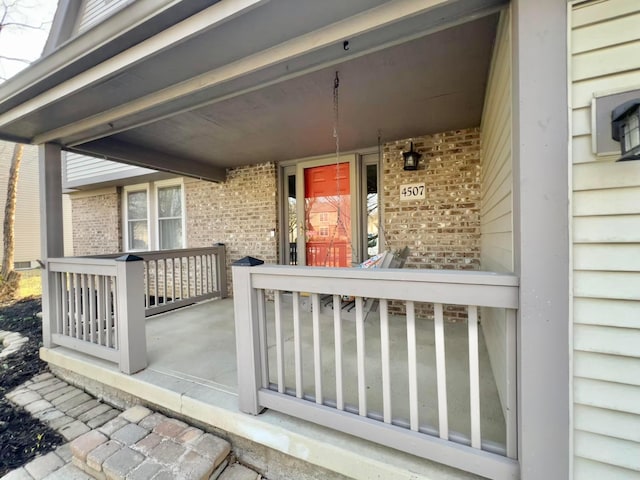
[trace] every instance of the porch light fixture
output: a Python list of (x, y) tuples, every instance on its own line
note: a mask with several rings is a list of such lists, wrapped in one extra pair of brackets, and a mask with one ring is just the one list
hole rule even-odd
[(406, 152), (403, 152), (404, 162), (404, 170), (417, 170), (418, 163), (422, 155), (414, 151), (413, 141), (411, 142), (410, 151)]
[(620, 143), (622, 155), (618, 161), (622, 161), (640, 159), (640, 98), (623, 103), (612, 111), (612, 120), (611, 124), (612, 132), (612, 138)]

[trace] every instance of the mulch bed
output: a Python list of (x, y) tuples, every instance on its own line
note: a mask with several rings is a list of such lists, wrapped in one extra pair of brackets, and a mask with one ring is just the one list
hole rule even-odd
[(57, 433), (22, 409), (16, 407), (4, 397), (9, 392), (34, 376), (47, 370), (47, 364), (39, 359), (39, 349), (42, 344), (41, 320), (35, 316), (41, 311), (41, 302), (38, 298), (20, 301), (13, 304), (0, 307), (0, 330), (18, 332), (30, 339), (18, 352), (5, 358), (0, 365), (0, 478), (9, 471), (25, 464), (36, 456), (44, 454), (64, 443), (64, 439)]

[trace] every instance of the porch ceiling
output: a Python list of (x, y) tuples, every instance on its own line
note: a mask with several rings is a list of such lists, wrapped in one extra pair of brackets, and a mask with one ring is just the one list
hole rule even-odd
[[(335, 72), (340, 74), (340, 143), (343, 151), (375, 146), (379, 130), (386, 140), (479, 125), (492, 48), (498, 19), (497, 11), (505, 0), (364, 0), (312, 2), (244, 0), (230, 3), (216, 3), (171, 28), (158, 33), (105, 62), (61, 82), (52, 79), (48, 90), (40, 84), (41, 94), (16, 106), (15, 98), (0, 88), (0, 137), (35, 143), (56, 142), (66, 149), (151, 168), (219, 180), (222, 168), (325, 154), (334, 151), (332, 89)], [(343, 49), (342, 39), (350, 41), (348, 50)]]

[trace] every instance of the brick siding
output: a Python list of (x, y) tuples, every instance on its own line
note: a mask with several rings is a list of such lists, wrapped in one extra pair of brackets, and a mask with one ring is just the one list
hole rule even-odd
[(73, 235), (73, 250), (75, 256), (107, 254), (122, 251), (122, 239), (121, 196), (118, 190), (114, 189), (110, 192), (96, 191), (97, 195), (90, 195), (83, 194), (71, 195)]
[[(387, 143), (383, 146), (383, 186), (382, 205), (385, 248), (395, 250), (408, 246), (411, 252), (404, 268), (467, 270), (479, 270), (480, 263), (480, 128), (472, 128), (429, 135)], [(400, 187), (404, 184), (425, 182), (425, 200), (400, 201)], [(417, 171), (404, 171), (402, 152), (407, 150), (412, 139), (414, 143), (414, 149), (422, 155)], [(466, 318), (466, 309), (457, 307), (447, 307), (446, 314), (448, 319)]]
[[(187, 247), (199, 247), (210, 246), (218, 242), (225, 244), (227, 257), (229, 292), (231, 292), (231, 278), (230, 263), (245, 256), (252, 256), (263, 260), (267, 263), (278, 263), (277, 208), (277, 169), (274, 163), (265, 163), (251, 166), (229, 169), (225, 183), (213, 183), (199, 180), (185, 179)], [(270, 235), (275, 229), (276, 235)]]

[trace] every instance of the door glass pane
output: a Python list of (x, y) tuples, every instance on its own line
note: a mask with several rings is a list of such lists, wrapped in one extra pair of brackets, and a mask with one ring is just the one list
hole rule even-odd
[(379, 241), (379, 203), (378, 184), (377, 165), (366, 165), (366, 215), (367, 247), (367, 255), (369, 259), (380, 252)]
[(306, 264), (314, 266), (337, 267), (350, 267), (352, 262), (351, 229), (350, 167), (348, 162), (345, 163), (308, 168), (304, 170), (305, 200), (304, 208), (305, 220)]
[(297, 265), (297, 238), (298, 226), (297, 213), (296, 190), (296, 175), (287, 175), (287, 207), (288, 229), (287, 240), (289, 251), (288, 261), (289, 265)]

